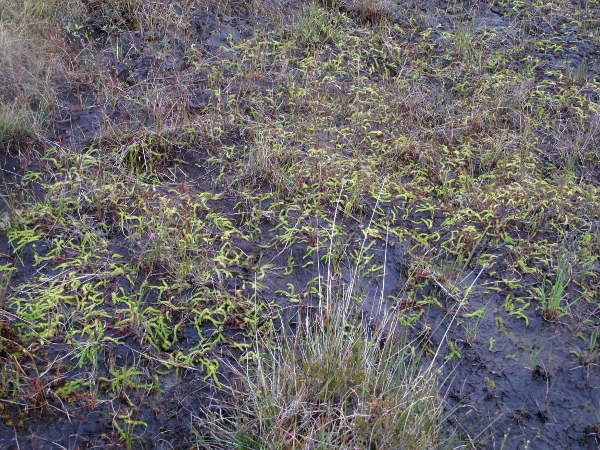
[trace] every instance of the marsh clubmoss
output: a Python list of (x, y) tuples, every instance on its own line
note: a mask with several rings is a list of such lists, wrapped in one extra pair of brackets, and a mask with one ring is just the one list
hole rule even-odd
[(156, 448), (164, 441), (177, 448), (392, 448), (402, 441), (407, 448), (543, 446), (553, 441), (569, 446), (598, 447), (596, 411), (557, 401), (565, 391), (576, 405), (588, 404), (597, 385), (600, 251), (600, 67), (600, 4), (596, 1), (459, 1), (191, 0), (183, 2), (139, 0), (0, 1), (0, 151), (2, 174), (0, 212), (0, 446), (33, 447), (46, 440), (62, 447)]

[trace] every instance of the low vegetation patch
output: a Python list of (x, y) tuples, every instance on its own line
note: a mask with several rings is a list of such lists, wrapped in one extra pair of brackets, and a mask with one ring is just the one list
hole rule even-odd
[(49, 443), (67, 448), (90, 446), (233, 448), (398, 448), (517, 448), (561, 442), (573, 448), (597, 445), (600, 216), (600, 67), (600, 6), (597, 2), (389, 1), (210, 0), (185, 2), (134, 0), (44, 2), (0, 0), (0, 151), (3, 178), (0, 211), (0, 445), (36, 447)]

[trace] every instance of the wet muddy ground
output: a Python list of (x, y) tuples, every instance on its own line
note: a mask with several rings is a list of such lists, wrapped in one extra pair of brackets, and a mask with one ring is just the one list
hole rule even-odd
[[(355, 294), (363, 299), (361, 307), (365, 323), (374, 328), (390, 310), (401, 311), (401, 324), (409, 329), (419, 349), (442, 349), (443, 356), (436, 361), (443, 371), (442, 395), (451, 414), (444, 424), (445, 435), (469, 440), (477, 448), (531, 449), (598, 448), (600, 441), (600, 347), (588, 339), (590, 330), (599, 326), (597, 257), (594, 277), (582, 278), (582, 285), (568, 284), (565, 297), (574, 300), (586, 290), (597, 296), (574, 304), (569, 313), (549, 322), (540, 308), (524, 306), (539, 281), (533, 274), (515, 272), (511, 243), (556, 239), (551, 234), (532, 237), (525, 229), (512, 229), (502, 244), (486, 238), (474, 247), (470, 263), (457, 265), (449, 275), (436, 272), (443, 261), (388, 232), (395, 228), (441, 235), (440, 242), (452, 234), (451, 225), (444, 224), (445, 216), (391, 198), (376, 204), (375, 198), (363, 201), (357, 211), (337, 219), (339, 250), (333, 275), (341, 287), (355, 280)], [(160, 394), (140, 389), (112, 391), (113, 399), (103, 399), (95, 405), (84, 391), (71, 398), (69, 406), (50, 396), (49, 408), (21, 414), (19, 405), (1, 410), (0, 447), (38, 449), (119, 447), (125, 444), (114, 425), (129, 413), (129, 426), (139, 430), (133, 447), (154, 448), (185, 448), (191, 446), (203, 412), (226, 399), (215, 383), (229, 381), (228, 367), (243, 353), (231, 343), (247, 341), (241, 312), (229, 311), (225, 324), (202, 323), (202, 334), (211, 337), (219, 326), (224, 340), (209, 352), (210, 358), (222, 361), (217, 372), (207, 377), (202, 362), (160, 377)], [(282, 243), (282, 229), (275, 229), (276, 202), (268, 198), (259, 205), (263, 216), (253, 222), (235, 194), (237, 175), (209, 162), (211, 152), (200, 145), (176, 153), (179, 163), (163, 188), (181, 193), (225, 192), (211, 208), (243, 230), (252, 222), (252, 239), (233, 240), (233, 248), (244, 256), (244, 263), (228, 269), (228, 277), (220, 282), (231, 295), (250, 298), (257, 292), (252, 283), (260, 276), (260, 299), (264, 304), (277, 305), (277, 315), (270, 310), (276, 329), (292, 329), (308, 314), (320, 314), (311, 298), (318, 278), (328, 270), (326, 248), (312, 241), (329, 237), (334, 209), (308, 215), (292, 208), (285, 214), (288, 228), (310, 225), (317, 235), (303, 235), (290, 245)], [(202, 80), (190, 80), (189, 46), (193, 44), (206, 60), (217, 62), (231, 47), (253, 37), (257, 27), (267, 26), (267, 18), (254, 15), (241, 1), (225, 13), (199, 9), (187, 22), (188, 41), (166, 40), (159, 58), (150, 37), (123, 33), (117, 35), (123, 58), (117, 59), (106, 50), (116, 41), (101, 23), (85, 24), (97, 39), (97, 59), (118, 82), (133, 87), (161, 78), (171, 79), (173, 95), (183, 97), (189, 114), (203, 115), (214, 103), (215, 92)], [(519, 14), (512, 2), (461, 2), (427, 1), (418, 3), (423, 13), (413, 26), (432, 30), (427, 39), (443, 48), (445, 33), (467, 23), (475, 33), (517, 26), (531, 35), (561, 44), (562, 51), (525, 53), (511, 64), (526, 71), (528, 57), (541, 61), (534, 69), (536, 82), (553, 81), (560, 75), (584, 76), (591, 83), (600, 83), (600, 45), (580, 33), (580, 24), (566, 21), (561, 15), (532, 17)], [(137, 133), (139, 114), (129, 101), (102, 106), (84, 93), (54, 119), (48, 138), (82, 151), (94, 143), (106, 123), (126, 126)], [(130, 367), (140, 362), (140, 353), (150, 353), (155, 360), (145, 358), (139, 383), (161, 370), (160, 353), (138, 340), (132, 330), (117, 327), (110, 336), (121, 344), (104, 344), (96, 377), (108, 380), (116, 367)], [(17, 255), (4, 232), (0, 236), (0, 264), (14, 263), (18, 270), (8, 282), (17, 287), (41, 275), (58, 276), (57, 270), (35, 263), (52, 249), (48, 243), (26, 244)], [(64, 370), (52, 382), (40, 374), (40, 380), (61, 385), (63, 379), (76, 379), (84, 371), (68, 344), (50, 339), (45, 355), (25, 355), (22, 365), (30, 358), (59, 361)], [(105, 288), (108, 293), (140, 293), (143, 303), (159, 303), (158, 293), (143, 284), (160, 286), (160, 277), (113, 277)], [(22, 177), (37, 170), (37, 164), (9, 154), (2, 157), (3, 190), (17, 189)], [(107, 233), (108, 252), (121, 255), (124, 262), (134, 264), (141, 251), (119, 229), (117, 221)], [(353, 255), (361, 249), (363, 229), (377, 230), (369, 236), (368, 262), (356, 276)], [(193, 323), (180, 328), (177, 349), (192, 348), (201, 344)], [(220, 143), (241, 154), (248, 140), (240, 129), (222, 135)], [(393, 21), (405, 27), (416, 7), (410, 2), (400, 2), (393, 8)], [(21, 320), (7, 307), (1, 318), (2, 335), (25, 347), (9, 329)], [(600, 187), (598, 164), (575, 167), (576, 176)], [(591, 2), (572, 2), (589, 7), (596, 27), (600, 27), (600, 6)], [(476, 258), (493, 254), (494, 270)], [(554, 145), (552, 135), (538, 145)], [(179, 294), (182, 300), (195, 294), (184, 290)], [(118, 314), (118, 307), (103, 309), (110, 315)], [(287, 4), (291, 11), (301, 7), (297, 2)], [(398, 36), (409, 45), (414, 36)], [(352, 14), (352, 7), (342, 3), (340, 8)], [(187, 81), (180, 91), (176, 84), (184, 77)], [(49, 384), (37, 390), (40, 400)], [(3, 203), (0, 213), (7, 214), (10, 209)], [(525, 299), (508, 306), (510, 299)], [(382, 268), (369, 275), (369, 267)]]

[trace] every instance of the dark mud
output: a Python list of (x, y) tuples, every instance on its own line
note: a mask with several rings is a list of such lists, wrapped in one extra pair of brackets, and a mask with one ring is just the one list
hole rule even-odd
[[(598, 448), (600, 440), (600, 374), (596, 360), (586, 358), (586, 343), (577, 338), (579, 316), (599, 322), (597, 305), (580, 305), (578, 313), (549, 323), (535, 307), (511, 316), (502, 308), (508, 292), (517, 297), (526, 291), (488, 290), (506, 281), (506, 277), (490, 274), (483, 265), (474, 264), (454, 275), (450, 286), (418, 262), (422, 255), (382, 232), (367, 252), (373, 265), (384, 267), (379, 276), (362, 276), (354, 289), (357, 296), (363, 297), (362, 312), (368, 327), (376, 326), (389, 309), (402, 309), (406, 323), (423, 349), (443, 348), (440, 362), (446, 381), (442, 388), (448, 411), (454, 411), (445, 424), (446, 435), (471, 438), (480, 448), (531, 449)], [(403, 25), (413, 20), (419, 7), (426, 12), (413, 26), (432, 30), (429, 40), (443, 50), (445, 31), (468, 25), (477, 33), (516, 26), (527, 35), (559, 45), (558, 51), (526, 51), (511, 63), (525, 70), (529, 56), (541, 62), (533, 69), (538, 81), (553, 80), (560, 74), (600, 83), (600, 45), (577, 33), (582, 26), (558, 15), (551, 18), (521, 15), (511, 2), (468, 2), (425, 1), (399, 3), (393, 10), (393, 21)], [(98, 59), (112, 79), (132, 87), (155, 78), (173, 77), (175, 91), (177, 77), (187, 77), (189, 69), (186, 54), (192, 44), (207, 58), (215, 59), (241, 41), (252, 38), (255, 28), (267, 24), (266, 18), (253, 16), (242, 2), (237, 2), (228, 14), (199, 10), (189, 21), (189, 41), (173, 41), (163, 58), (154, 57), (153, 40), (135, 34), (118, 36), (125, 56), (119, 60), (103, 50), (114, 40), (96, 23), (86, 24), (98, 40)], [(284, 322), (277, 325), (292, 328), (317, 306), (306, 299), (315, 282), (329, 267), (325, 245), (306, 258), (309, 238), (285, 247), (277, 243), (278, 233), (266, 214), (254, 241), (237, 240), (234, 245), (256, 264), (231, 269), (232, 275), (226, 282), (228, 289), (252, 296), (251, 288), (239, 288), (256, 277), (258, 262), (284, 268), (295, 260), (293, 275), (286, 275), (281, 268), (268, 272), (263, 280), (265, 302), (280, 305)], [(111, 424), (114, 417), (126, 412), (126, 393), (115, 393), (115, 399), (92, 406), (84, 395), (65, 417), (57, 408), (23, 417), (17, 409), (10, 412), (10, 424), (0, 420), (0, 448), (61, 448), (118, 447), (123, 445)], [(135, 403), (141, 405), (130, 418), (147, 424), (135, 444), (147, 448), (181, 448), (194, 444), (189, 432), (203, 412), (224, 399), (212, 380), (184, 367), (175, 376), (161, 378), (161, 395), (141, 391)], [(102, 135), (105, 123), (122, 124), (137, 133), (136, 120), (143, 114), (124, 101), (109, 109), (100, 108), (83, 93), (71, 109), (54, 118), (50, 135), (53, 140), (68, 143), (76, 152), (110, 137)], [(201, 148), (176, 154), (182, 163), (173, 180), (199, 192), (223, 189), (230, 193), (215, 207), (243, 227), (245, 210), (238, 203), (231, 183), (236, 174), (227, 174), (217, 181), (221, 168), (207, 164), (210, 152)], [(98, 376), (106, 377), (113, 369), (135, 363), (140, 353), (150, 351), (134, 339), (116, 330), (114, 337), (122, 340), (124, 346), (104, 346)], [(215, 93), (200, 80), (191, 80), (177, 95), (184, 97), (187, 110), (199, 115), (212, 105)], [(406, 219), (390, 222), (390, 226), (433, 232), (450, 233), (441, 227), (444, 218), (412, 210)], [(348, 239), (333, 267), (340, 286), (353, 280), (352, 252), (360, 251), (360, 239)], [(44, 249), (24, 246), (14, 285), (40, 272), (34, 265), (34, 254), (43, 256)], [(9, 190), (28, 169), (26, 164), (9, 154), (2, 163), (3, 184)], [(358, 236), (373, 214), (373, 204), (365, 206), (356, 218), (337, 222), (347, 236)], [(236, 352), (215, 350), (213, 355), (223, 361), (215, 378), (225, 383), (229, 378), (227, 363), (233, 364)], [(133, 261), (137, 250), (117, 234), (111, 241), (111, 250)], [(317, 218), (303, 219), (299, 213), (289, 221), (299, 226), (309, 223), (314, 229), (329, 230), (331, 222)], [(189, 348), (198, 344), (198, 336), (191, 327), (183, 327), (178, 345)], [(241, 150), (245, 143), (241, 130), (231, 130), (221, 143)], [(0, 264), (6, 264), (11, 253), (5, 234), (0, 234)], [(77, 376), (77, 360), (74, 355), (64, 360), (66, 378)], [(232, 321), (226, 325), (226, 339), (237, 340), (239, 324)], [(509, 257), (506, 245), (491, 249), (479, 248), (473, 258), (488, 251)], [(590, 26), (600, 27), (600, 6), (581, 1), (593, 11), (594, 22)], [(140, 288), (121, 278), (111, 281), (127, 292)], [(580, 168), (578, 175), (600, 182), (598, 172)], [(389, 217), (392, 205), (386, 204), (376, 218)], [(146, 363), (144, 378), (161, 366)], [(61, 353), (61, 346), (55, 345), (48, 350), (50, 358)], [(408, 294), (407, 282), (419, 287), (417, 296)], [(545, 145), (555, 145), (556, 136), (547, 133)], [(16, 318), (2, 315), (0, 324), (11, 323)], [(433, 295), (441, 303), (422, 305)], [(215, 328), (204, 324), (203, 332), (210, 336)], [(453, 344), (456, 354), (444, 343), (447, 337)], [(423, 219), (433, 220), (433, 227), (425, 227)], [(468, 303), (462, 304), (463, 294), (469, 290)], [(577, 292), (573, 286), (568, 294), (575, 299)], [(342, 2), (341, 8), (352, 13), (351, 8)], [(397, 36), (409, 43), (413, 37)], [(10, 210), (3, 204), (1, 213)], [(268, 201), (261, 209), (268, 211)]]

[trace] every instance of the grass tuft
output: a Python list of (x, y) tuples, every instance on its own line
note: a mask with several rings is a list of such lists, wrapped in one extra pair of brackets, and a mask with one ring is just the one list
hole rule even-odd
[(260, 357), (244, 371), (236, 370), (237, 384), (231, 387), (231, 395), (235, 400), (233, 408), (223, 408), (209, 415), (202, 423), (206, 428), (205, 444), (228, 448), (393, 448), (401, 441), (404, 448), (423, 449), (436, 447), (440, 441), (440, 426), (444, 409), (438, 395), (438, 373), (435, 369), (421, 370), (420, 359), (413, 348), (398, 333), (390, 334), (391, 320), (374, 331), (366, 332), (363, 321), (343, 303), (319, 317), (307, 317), (294, 336), (280, 336), (275, 339), (275, 349), (260, 346)]

